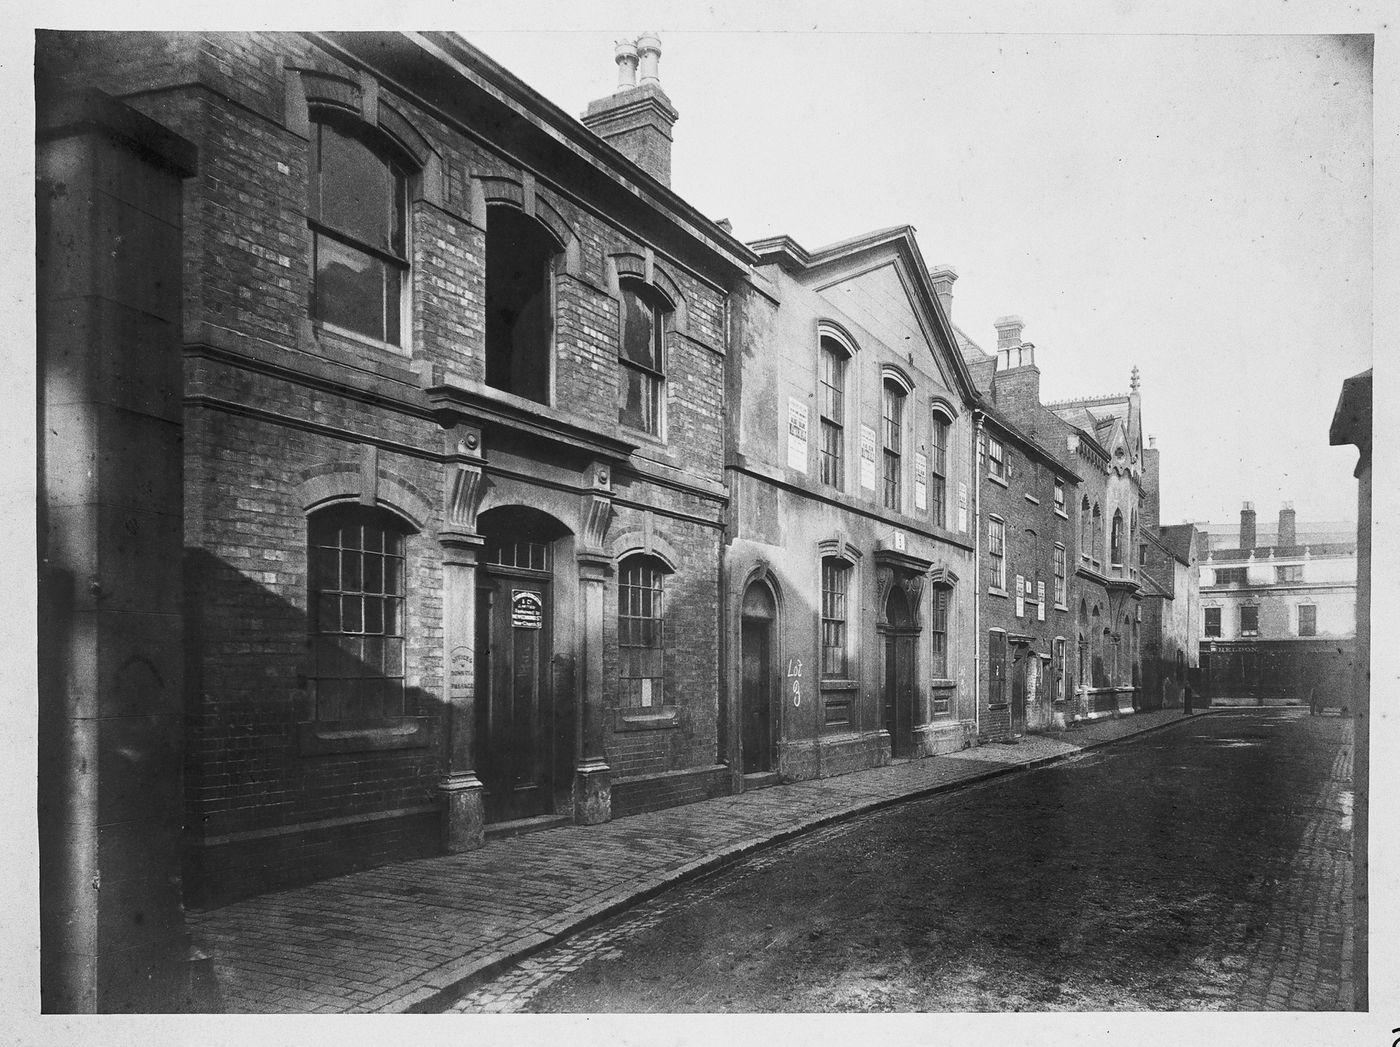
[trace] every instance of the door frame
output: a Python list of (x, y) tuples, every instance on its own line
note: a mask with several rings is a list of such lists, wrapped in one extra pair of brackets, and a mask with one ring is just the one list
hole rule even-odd
[[(748, 579), (739, 595), (738, 717), (738, 769), (740, 774), (772, 772), (778, 770), (778, 745), (782, 735), (781, 706), (778, 702), (781, 628), (781, 607), (777, 590), (765, 572), (759, 572)], [(745, 637), (747, 623), (761, 624), (767, 636), (766, 671), (767, 737), (755, 762), (761, 766), (749, 771), (750, 753), (746, 741), (749, 708), (745, 692)], [(744, 613), (750, 592), (762, 593), (766, 598), (771, 614)]]

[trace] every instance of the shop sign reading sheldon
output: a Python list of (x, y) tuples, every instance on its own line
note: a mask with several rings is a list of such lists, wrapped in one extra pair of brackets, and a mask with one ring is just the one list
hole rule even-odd
[(543, 609), (542, 594), (536, 590), (512, 590), (511, 619), (512, 628), (521, 629), (542, 629)]

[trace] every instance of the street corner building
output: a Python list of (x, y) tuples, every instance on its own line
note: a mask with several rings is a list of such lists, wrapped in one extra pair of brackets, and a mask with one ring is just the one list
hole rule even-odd
[(152, 1011), (203, 1007), (184, 929), (184, 906), (200, 908), (399, 860), (478, 848), (490, 837), (621, 817), (786, 781), (832, 776), (1151, 707), (1194, 666), (1192, 533), (1157, 528), (1157, 449), (1144, 449), (1137, 374), (1127, 395), (1042, 405), (1034, 349), (1014, 316), (999, 321), (996, 353), (984, 352), (951, 322), (953, 268), (927, 265), (910, 226), (872, 231), (811, 252), (786, 235), (746, 244), (670, 189), (671, 147), (679, 113), (660, 84), (661, 42), (651, 33), (616, 44), (617, 89), (573, 118), (453, 33), (39, 33), (36, 49), (39, 409), (41, 987), (46, 1011)]

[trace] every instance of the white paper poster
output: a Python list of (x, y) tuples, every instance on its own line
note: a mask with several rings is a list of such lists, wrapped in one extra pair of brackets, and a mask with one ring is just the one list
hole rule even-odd
[(966, 481), (959, 481), (958, 488), (958, 530), (965, 533), (968, 528), (968, 486)]
[(876, 489), (876, 437), (875, 430), (867, 425), (862, 425), (860, 434), (861, 482), (862, 487), (872, 490)]
[(1045, 611), (1045, 594), (1046, 590), (1044, 581), (1038, 581), (1036, 584), (1036, 594), (1038, 606), (1037, 617), (1038, 621), (1045, 621), (1046, 616)]
[(1024, 576), (1017, 575), (1015, 579), (1016, 605), (1016, 617), (1023, 617), (1025, 612), (1025, 585)]
[(927, 510), (927, 493), (928, 461), (927, 456), (924, 452), (920, 451), (915, 454), (915, 473), (914, 494), (916, 510)]
[(804, 473), (807, 471), (809, 410), (808, 404), (790, 396), (788, 416), (788, 449), (787, 458), (788, 466)]

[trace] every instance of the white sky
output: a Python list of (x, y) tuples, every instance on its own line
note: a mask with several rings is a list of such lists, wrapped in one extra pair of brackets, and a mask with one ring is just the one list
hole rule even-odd
[(1045, 400), (1127, 390), (1131, 367), (1141, 368), (1146, 429), (1162, 451), (1162, 521), (1233, 519), (1248, 498), (1266, 521), (1290, 498), (1302, 519), (1355, 519), (1354, 449), (1328, 447), (1328, 429), (1342, 379), (1371, 366), (1372, 138), (1370, 42), (1356, 38), (1288, 35), (1034, 35), (669, 29), (663, 20), (590, 31), (458, 31), (573, 116), (615, 86), (612, 40), (657, 27), (662, 38), (661, 82), (681, 115), (674, 134), (673, 187), (706, 214), (731, 219), (741, 240), (784, 231), (809, 248), (889, 224), (913, 224), (927, 262), (956, 266), (953, 318), (979, 345), (995, 346), (994, 318), (1018, 313), (1037, 348)]

